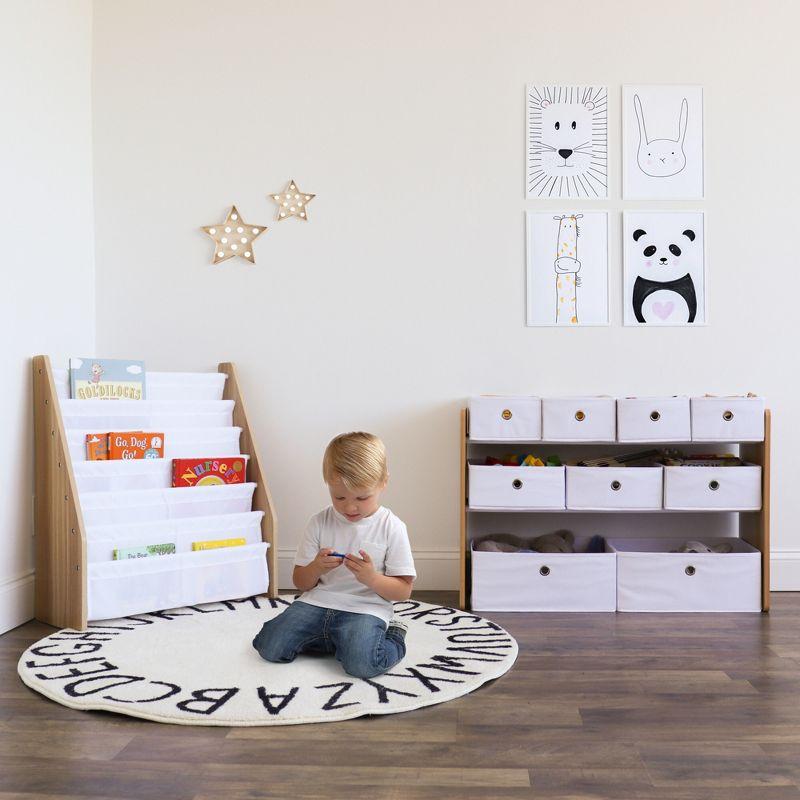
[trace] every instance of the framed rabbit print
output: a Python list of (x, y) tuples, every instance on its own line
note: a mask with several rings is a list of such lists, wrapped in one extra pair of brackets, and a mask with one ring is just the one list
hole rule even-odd
[(703, 90), (701, 86), (689, 85), (623, 85), (622, 99), (623, 109), (623, 197), (627, 199), (703, 199), (704, 192)]

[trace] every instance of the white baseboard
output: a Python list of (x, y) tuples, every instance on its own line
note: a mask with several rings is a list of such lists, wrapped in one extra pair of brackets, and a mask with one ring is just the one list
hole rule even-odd
[(770, 563), (771, 591), (800, 591), (800, 549), (781, 549), (772, 551)]
[[(459, 551), (435, 550), (414, 550), (414, 560), (418, 576), (414, 583), (414, 590), (457, 590), (459, 586)], [(292, 591), (293, 584), (291, 578), (295, 553), (295, 548), (284, 548), (278, 550), (278, 584), (281, 591)]]
[(0, 583), (0, 634), (12, 629), (32, 619), (34, 615), (34, 573), (33, 571), (14, 578), (8, 579)]

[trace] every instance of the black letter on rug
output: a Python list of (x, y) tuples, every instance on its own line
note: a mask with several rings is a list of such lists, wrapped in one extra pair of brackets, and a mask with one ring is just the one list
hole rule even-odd
[[(191, 692), (193, 699), (182, 700), (176, 704), (177, 708), (190, 713), (210, 715), (216, 711), (236, 694), (239, 692), (239, 688), (218, 689), (211, 688), (207, 689), (195, 690)], [(210, 704), (207, 708), (191, 708), (190, 706), (194, 704), (203, 704), (201, 703)], [(210, 695), (211, 692), (220, 692), (223, 694), (217, 698)]]
[(341, 682), (343, 683), (338, 683), (316, 686), (317, 689), (327, 688), (342, 687), (330, 697), (322, 707), (322, 710), (332, 710), (360, 704), (359, 702), (355, 702), (340, 704), (336, 704), (336, 701), (347, 691), (352, 687), (353, 683), (351, 682)]
[[(288, 705), (297, 693), (300, 687), (294, 687), (286, 694), (267, 694), (265, 687), (257, 687), (257, 691), (258, 695), (261, 700), (264, 707), (270, 715), (277, 715)], [(279, 705), (274, 705), (271, 701), (272, 698), (283, 698)]]
[(389, 702), (388, 697), (389, 693), (411, 697), (419, 697), (416, 694), (404, 692), (386, 687), (370, 679), (364, 678), (362, 680), (375, 688), (378, 694), (379, 701), (381, 704)]

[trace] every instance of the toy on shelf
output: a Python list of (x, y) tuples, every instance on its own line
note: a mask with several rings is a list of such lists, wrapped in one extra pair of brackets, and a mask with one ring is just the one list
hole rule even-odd
[(485, 463), (488, 466), (496, 466), (494, 465), (517, 467), (517, 466), (532, 467), (555, 466), (562, 466), (562, 462), (558, 455), (549, 455), (544, 460), (532, 454), (520, 455), (522, 454), (506, 454), (499, 458), (491, 456), (486, 456)]

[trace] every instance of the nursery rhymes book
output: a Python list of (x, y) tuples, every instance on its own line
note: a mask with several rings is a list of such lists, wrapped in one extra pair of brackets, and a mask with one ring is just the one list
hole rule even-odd
[(237, 484), (245, 482), (246, 462), (246, 456), (238, 455), (229, 457), (196, 459), (196, 458), (173, 459), (173, 466), (172, 487), (180, 487)]
[(70, 358), (69, 372), (70, 382), (70, 394), (73, 399), (117, 399), (140, 400), (145, 398), (145, 369), (143, 361), (112, 359), (82, 358)]

